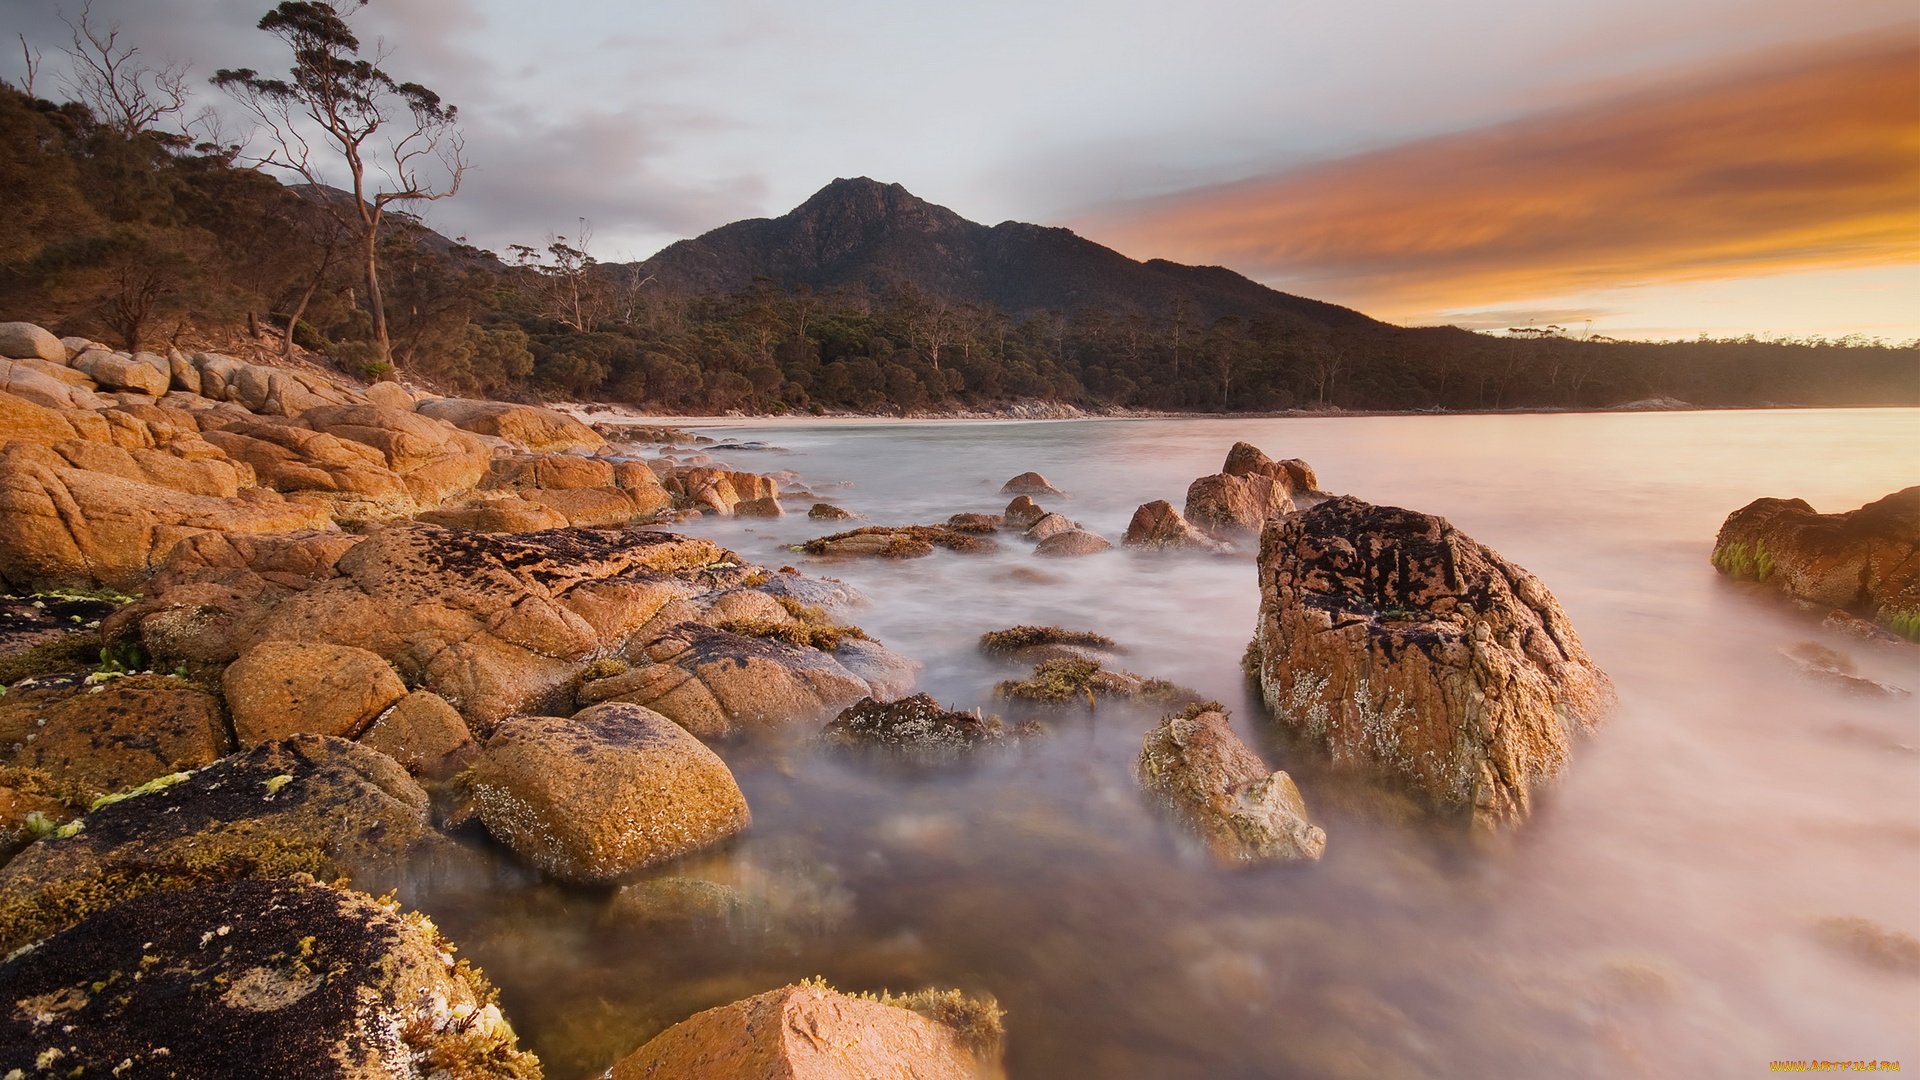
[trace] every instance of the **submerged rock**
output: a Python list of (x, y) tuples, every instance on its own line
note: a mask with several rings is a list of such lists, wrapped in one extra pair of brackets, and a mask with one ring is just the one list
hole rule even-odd
[(814, 520), (850, 520), (857, 516), (852, 512), (831, 504), (816, 502), (809, 510), (807, 514), (808, 518)]
[(842, 711), (825, 729), (829, 736), (845, 743), (926, 749), (957, 748), (1003, 738), (1007, 732), (999, 718), (944, 709), (936, 700), (925, 693), (880, 703), (869, 696)]
[(428, 795), (390, 758), (358, 744), (330, 737), (301, 736), (230, 756), (197, 771), (160, 777), (129, 796), (105, 803), (55, 834), (32, 845), (0, 869), (0, 949), (13, 949), (118, 903), (146, 893), (238, 878), (308, 873), (321, 877), (371, 877), (370, 885), (388, 881), (411, 859), (451, 846), (427, 821)]
[(1045, 477), (1037, 472), (1029, 471), (1014, 477), (1005, 483), (1000, 490), (1002, 494), (1025, 495), (1031, 496), (1044, 494), (1061, 495), (1066, 494), (1051, 484)]
[(959, 513), (951, 516), (946, 524), (950, 527), (965, 532), (984, 534), (991, 534), (1005, 526), (1006, 520), (1002, 515), (973, 513)]
[(837, 557), (917, 558), (932, 554), (936, 547), (963, 553), (986, 553), (997, 549), (996, 542), (991, 538), (947, 526), (925, 526), (867, 527), (806, 541), (799, 549), (810, 555)]
[(1197, 694), (1166, 680), (1145, 677), (1126, 671), (1105, 670), (1097, 660), (1063, 658), (1044, 661), (1036, 666), (1028, 679), (1003, 681), (994, 688), (995, 697), (1052, 706), (1059, 706), (1084, 702), (1091, 706), (1097, 698), (1136, 699), (1152, 702), (1170, 702), (1183, 699), (1197, 701)]
[(1599, 724), (1615, 700), (1610, 682), (1588, 656), (1556, 600), (1538, 579), (1434, 516), (1342, 497), (1268, 525), (1259, 557), (1260, 613), (1250, 661), (1270, 710), (1302, 736), (1328, 748), (1335, 760), (1389, 775), (1442, 806), (1469, 812), (1476, 827), (1488, 830), (1516, 823), (1528, 816), (1535, 792), (1561, 775), (1570, 757), (1573, 737)]
[(1856, 696), (1871, 697), (1905, 697), (1911, 694), (1907, 689), (1873, 680), (1860, 675), (1854, 661), (1845, 654), (1814, 642), (1801, 642), (1781, 649), (1780, 653), (1795, 665), (1801, 674)]
[(1716, 539), (1712, 561), (1721, 572), (1735, 578), (1750, 579), (1820, 608), (1838, 608), (1870, 617), (1906, 637), (1920, 640), (1920, 486), (1909, 487), (1848, 513), (1820, 514), (1801, 499), (1761, 498), (1728, 516)]
[(1037, 505), (1030, 496), (1020, 495), (1009, 502), (1002, 515), (1006, 527), (1024, 530), (1031, 527), (1048, 513)]
[(1225, 711), (1209, 702), (1168, 717), (1146, 735), (1136, 769), (1143, 788), (1166, 799), (1196, 827), (1215, 857), (1225, 862), (1318, 859), (1325, 849), (1326, 834), (1308, 819), (1305, 804), (1288, 773), (1270, 770), (1234, 733)]
[(1077, 557), (1110, 550), (1113, 545), (1107, 540), (1092, 532), (1077, 528), (1073, 528), (1047, 537), (1036, 546), (1035, 554), (1044, 557)]
[(1104, 663), (1124, 650), (1110, 637), (1089, 631), (1074, 631), (1054, 626), (1019, 625), (1003, 630), (986, 632), (979, 638), (981, 652), (1025, 665), (1038, 664), (1048, 660), (1071, 659)]
[(139, 898), (92, 917), (0, 965), (0, 1068), (10, 1076), (192, 1077), (196, 1080), (422, 1080), (457, 1075), (468, 1080), (536, 1080), (540, 1065), (518, 1045), (483, 976), (451, 955), (452, 948), (425, 917), (399, 914), (370, 897), (299, 878), (229, 882)]
[(745, 828), (751, 819), (747, 804), (726, 765), (697, 739), (658, 712), (632, 704), (608, 703), (587, 709), (570, 718), (520, 717), (504, 722), (486, 744), (469, 781), (473, 802), (489, 831), (535, 867), (563, 881), (595, 884), (709, 845)]
[(999, 1067), (1000, 1012), (994, 1005), (967, 1001), (957, 993), (928, 992), (886, 1002), (842, 995), (821, 984), (789, 986), (698, 1014), (666, 1030), (614, 1065), (607, 1074), (608, 1080), (764, 1080), (775, 1076), (811, 1080), (989, 1080), (1004, 1075)]

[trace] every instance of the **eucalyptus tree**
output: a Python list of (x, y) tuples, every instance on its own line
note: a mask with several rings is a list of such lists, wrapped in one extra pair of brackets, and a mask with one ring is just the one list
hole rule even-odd
[[(456, 195), (467, 167), (456, 108), (419, 83), (399, 81), (382, 69), (390, 54), (382, 45), (367, 59), (346, 17), (366, 5), (367, 0), (285, 0), (261, 18), (257, 27), (283, 41), (292, 52), (293, 63), (287, 79), (267, 78), (252, 69), (218, 70), (212, 81), (248, 109), (264, 128), (269, 148), (255, 159), (258, 165), (289, 171), (305, 181), (306, 194), (349, 231), (362, 266), (377, 362), (391, 365), (393, 356), (381, 279), (380, 232), (389, 206), (435, 201)], [(326, 182), (343, 171), (350, 189), (341, 193)]]

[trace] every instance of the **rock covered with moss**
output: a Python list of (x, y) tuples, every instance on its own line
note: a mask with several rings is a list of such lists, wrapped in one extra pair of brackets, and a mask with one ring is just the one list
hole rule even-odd
[(982, 634), (978, 642), (983, 653), (1022, 664), (1033, 665), (1056, 659), (1090, 660), (1099, 663), (1105, 663), (1124, 650), (1110, 637), (1090, 631), (1076, 631), (1054, 626), (1019, 625), (1005, 629)]
[(26, 688), (0, 699), (0, 763), (39, 770), (71, 797), (87, 800), (141, 784), (160, 776), (210, 764), (233, 750), (218, 698), (185, 680), (163, 675), (134, 675), (97, 681), (51, 680), (42, 688)]
[(992, 1004), (971, 1002), (955, 992), (880, 998), (849, 996), (817, 983), (801, 983), (708, 1010), (671, 1027), (613, 1065), (607, 1080), (763, 1080), (772, 1076), (827, 1080), (986, 1080), (1004, 1075), (999, 1065), (1000, 1013)]
[(1167, 703), (1183, 700), (1197, 700), (1197, 694), (1167, 680), (1142, 676), (1129, 671), (1107, 669), (1097, 660), (1070, 658), (1041, 661), (1027, 679), (1002, 681), (994, 689), (995, 696), (1009, 700), (1053, 707), (1085, 703), (1091, 708), (1099, 698)]
[(866, 697), (843, 710), (825, 729), (830, 738), (849, 745), (871, 745), (918, 749), (941, 749), (960, 748), (1004, 738), (1008, 732), (998, 717), (985, 717), (978, 714), (945, 709), (930, 695), (919, 694), (885, 703)]
[(1145, 736), (1135, 770), (1143, 788), (1167, 800), (1198, 832), (1215, 858), (1225, 862), (1319, 859), (1326, 845), (1326, 833), (1310, 821), (1305, 804), (1291, 777), (1285, 771), (1272, 771), (1235, 735), (1225, 710), (1215, 703), (1201, 703), (1166, 718)]
[(536, 1080), (541, 1074), (537, 1059), (520, 1049), (483, 976), (451, 955), (452, 949), (427, 919), (398, 913), (366, 896), (297, 878), (222, 883), (137, 899), (91, 917), (0, 966), (0, 1069), (14, 1076), (175, 1076), (202, 1079), (423, 1080)]
[(996, 550), (997, 546), (993, 538), (948, 525), (916, 526), (870, 526), (814, 539), (799, 546), (799, 550), (811, 555), (837, 558), (852, 557), (876, 557), (894, 559), (918, 558), (930, 555), (938, 548), (963, 553), (986, 553)]
[(699, 740), (658, 712), (631, 704), (606, 702), (569, 717), (523, 717), (504, 722), (487, 743), (467, 783), (473, 803), (489, 831), (535, 867), (565, 882), (600, 883), (712, 844), (748, 826), (751, 817), (746, 801), (725, 764)]
[(1249, 664), (1269, 708), (1299, 735), (1328, 749), (1336, 761), (1387, 776), (1445, 808), (1468, 812), (1477, 827), (1491, 830), (1526, 818), (1536, 793), (1566, 769), (1575, 737), (1599, 724), (1615, 700), (1610, 680), (1589, 657), (1556, 599), (1540, 580), (1435, 516), (1341, 497), (1269, 524), (1259, 553), (1260, 612)]
[(1724, 575), (1757, 581), (1802, 602), (1866, 616), (1913, 640), (1920, 640), (1920, 486), (1909, 487), (1847, 513), (1820, 514), (1802, 499), (1761, 498), (1728, 516), (1716, 538), (1712, 561)]
[(32, 845), (0, 869), (0, 948), (11, 949), (135, 896), (229, 879), (307, 873), (329, 879), (347, 877), (371, 888), (394, 881), (408, 862), (452, 847), (428, 822), (428, 795), (390, 758), (358, 744), (331, 737), (300, 736), (230, 756), (206, 768), (159, 778), (127, 795), (111, 797), (89, 813)]

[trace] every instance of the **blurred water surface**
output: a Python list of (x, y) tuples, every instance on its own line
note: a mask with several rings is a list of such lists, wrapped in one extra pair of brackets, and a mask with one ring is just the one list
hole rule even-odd
[(559, 1080), (588, 1076), (687, 1014), (814, 974), (848, 990), (952, 985), (995, 995), (1008, 1011), (1008, 1073), (1020, 1079), (1750, 1077), (1778, 1059), (1920, 1059), (1920, 977), (1836, 948), (1818, 932), (1821, 920), (1849, 916), (1920, 934), (1920, 706), (1847, 696), (1794, 674), (1776, 650), (1807, 639), (1842, 649), (1872, 677), (1920, 690), (1917, 653), (1825, 637), (1811, 619), (1714, 574), (1707, 555), (1724, 515), (1761, 495), (1801, 496), (1823, 511), (1846, 510), (1920, 480), (1920, 415), (1914, 409), (1640, 414), (1104, 421), (729, 428), (706, 433), (785, 447), (718, 455), (736, 469), (798, 471), (808, 486), (878, 523), (935, 523), (958, 511), (999, 511), (1006, 478), (1038, 469), (1071, 497), (1039, 501), (1117, 542), (1136, 504), (1182, 496), (1238, 439), (1314, 465), (1324, 489), (1439, 514), (1545, 580), (1622, 694), (1619, 714), (1577, 752), (1569, 778), (1512, 843), (1476, 847), (1284, 742), (1238, 673), (1258, 603), (1252, 558), (1110, 552), (1074, 560), (1041, 560), (1013, 533), (994, 554), (815, 564), (784, 547), (835, 529), (801, 517), (688, 522), (753, 561), (842, 578), (873, 599), (856, 618), (873, 636), (927, 664), (921, 686), (952, 706), (1000, 711), (990, 688), (1015, 672), (977, 654), (979, 633), (1024, 622), (1103, 631), (1127, 646), (1126, 668), (1189, 685), (1233, 707), (1238, 729), (1274, 766), (1292, 770), (1330, 842), (1319, 864), (1232, 870), (1215, 867), (1137, 793), (1129, 770), (1154, 711), (1107, 704), (1050, 717), (1051, 736), (947, 768), (895, 766), (828, 753), (799, 733), (722, 748), (755, 812), (752, 830), (723, 848), (650, 872), (624, 890), (564, 890), (501, 870), (493, 881), (442, 884), (421, 902), (502, 988), (507, 1012)]

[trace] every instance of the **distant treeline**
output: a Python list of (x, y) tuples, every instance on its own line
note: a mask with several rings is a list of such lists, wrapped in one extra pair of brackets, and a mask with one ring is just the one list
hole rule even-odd
[[(1863, 340), (1707, 340), (1666, 343), (1489, 336), (1448, 328), (1333, 329), (1308, 320), (1200, 322), (1177, 300), (1164, 311), (1045, 311), (1014, 314), (943, 300), (908, 281), (878, 292), (789, 290), (767, 280), (734, 295), (671, 296), (627, 267), (594, 263), (580, 237), (513, 249), (505, 261), (390, 214), (381, 252), (395, 367), (455, 393), (606, 400), (666, 411), (906, 410), (988, 406), (1015, 399), (1174, 410), (1593, 408), (1664, 396), (1707, 406), (1920, 404), (1920, 346)], [(134, 349), (249, 331), (268, 345), (285, 338), (365, 374), (380, 374), (361, 277), (334, 216), (319, 211), (327, 192), (299, 192), (235, 162), (235, 148), (103, 122), (83, 105), (47, 103), (0, 83), (0, 319), (28, 319)]]

